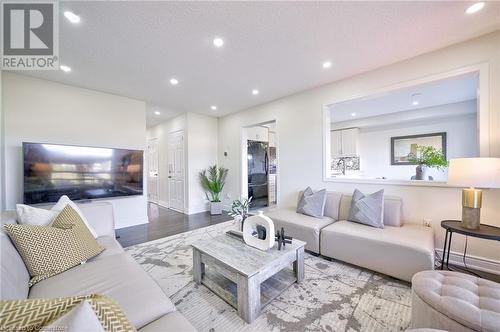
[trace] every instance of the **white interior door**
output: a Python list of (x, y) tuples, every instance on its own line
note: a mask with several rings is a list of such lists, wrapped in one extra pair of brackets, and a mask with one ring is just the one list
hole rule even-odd
[(148, 143), (148, 201), (156, 203), (158, 202), (159, 183), (158, 178), (159, 180), (159, 166), (158, 143), (158, 139), (151, 139)]
[(168, 139), (168, 168), (169, 206), (172, 209), (184, 213), (184, 187), (185, 181), (184, 177), (185, 173), (184, 152), (184, 131), (177, 131), (179, 132), (170, 133)]

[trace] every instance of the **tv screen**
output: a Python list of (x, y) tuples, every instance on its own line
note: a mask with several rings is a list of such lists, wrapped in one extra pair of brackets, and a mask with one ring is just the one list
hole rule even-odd
[(23, 143), (24, 179), (24, 204), (30, 204), (56, 202), (62, 195), (66, 195), (73, 200), (91, 199), (138, 195), (143, 195), (143, 150), (135, 150), (89, 147), (39, 143)]

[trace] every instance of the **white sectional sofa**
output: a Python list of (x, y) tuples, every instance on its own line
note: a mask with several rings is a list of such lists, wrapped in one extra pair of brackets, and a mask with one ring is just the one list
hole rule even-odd
[(9, 223), (17, 223), (15, 211), (2, 212), (0, 238), (1, 250), (0, 269), (0, 300), (35, 298), (52, 298), (94, 294), (106, 295), (116, 300), (120, 305), (133, 325), (141, 332), (162, 331), (190, 332), (197, 330), (176, 310), (174, 305), (155, 282), (130, 255), (126, 253), (119, 243), (115, 239), (114, 220), (112, 206), (108, 203), (79, 204), (79, 207), (98, 236), (97, 241), (106, 248), (102, 253), (83, 264), (35, 284), (29, 289), (28, 284), (30, 277), (27, 269), (21, 257), (8, 236), (3, 230), (3, 225)]
[(274, 222), (277, 229), (283, 227), (288, 235), (307, 242), (306, 249), (314, 253), (363, 267), (410, 282), (414, 274), (421, 271), (434, 269), (434, 236), (432, 228), (414, 224), (403, 224), (401, 218), (401, 199), (396, 197), (384, 197), (384, 228), (382, 229), (347, 221), (352, 198), (352, 195), (335, 192), (328, 192), (324, 218), (320, 219), (311, 217), (296, 213), (292, 208), (271, 210), (266, 213)]

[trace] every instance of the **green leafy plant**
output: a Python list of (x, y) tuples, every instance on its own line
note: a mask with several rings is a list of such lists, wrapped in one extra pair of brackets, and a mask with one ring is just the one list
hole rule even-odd
[(200, 182), (205, 192), (207, 199), (213, 202), (220, 202), (220, 193), (222, 192), (228, 172), (228, 169), (221, 167), (216, 166), (218, 165), (214, 165), (199, 173)]
[(434, 148), (433, 146), (423, 146), (417, 145), (416, 153), (412, 153), (408, 154), (408, 159), (410, 163), (417, 165), (440, 169), (448, 167), (448, 162), (445, 158), (442, 150)]
[(239, 200), (234, 200), (232, 203), (231, 210), (228, 214), (232, 217), (234, 218), (239, 216), (240, 218), (241, 216), (241, 220), (245, 220), (248, 215), (249, 207), (252, 197), (248, 198), (243, 198)]

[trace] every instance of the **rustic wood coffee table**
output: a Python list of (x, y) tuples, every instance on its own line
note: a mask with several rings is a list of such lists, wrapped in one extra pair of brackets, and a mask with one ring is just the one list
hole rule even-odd
[(304, 247), (306, 243), (295, 239), (278, 252), (277, 245), (265, 252), (246, 245), (242, 240), (228, 235), (222, 234), (209, 239), (200, 240), (192, 244), (193, 250), (193, 274), (195, 283), (204, 285), (239, 311), (237, 312), (248, 324), (257, 318), (263, 308), (291, 285), (296, 282), (301, 282), (304, 278)]

